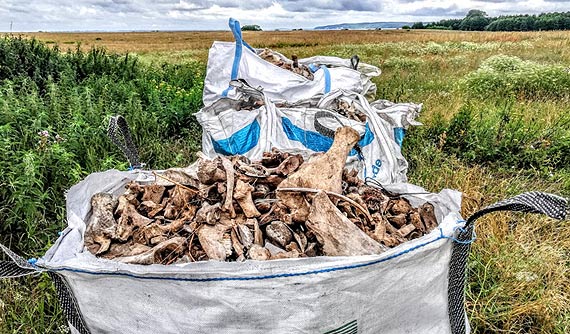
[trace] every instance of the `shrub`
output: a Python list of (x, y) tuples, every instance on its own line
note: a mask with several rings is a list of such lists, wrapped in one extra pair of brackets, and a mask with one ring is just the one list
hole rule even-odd
[(241, 27), (242, 32), (243, 31), (262, 31), (262, 28), (258, 25), (245, 25)]
[(562, 66), (556, 65), (546, 65), (531, 61), (526, 61), (514, 56), (498, 55), (489, 58), (482, 62), (479, 68), (475, 71), (467, 75), (463, 83), (467, 92), (474, 96), (483, 98), (491, 96), (520, 96), (528, 98), (543, 97), (560, 97), (570, 95), (570, 71)]

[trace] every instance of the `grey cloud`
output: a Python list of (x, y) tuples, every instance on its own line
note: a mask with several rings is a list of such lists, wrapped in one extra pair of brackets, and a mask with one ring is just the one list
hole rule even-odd
[(423, 7), (404, 13), (412, 16), (427, 17), (451, 17), (464, 16), (468, 10), (463, 9), (454, 4), (448, 7)]
[(284, 9), (294, 12), (309, 12), (317, 10), (323, 10), (346, 11), (350, 10), (357, 11), (368, 11), (375, 12), (381, 10), (381, 1), (369, 1), (347, 0), (320, 0), (298, 1), (282, 1), (278, 2), (283, 6)]
[(521, 1), (515, 0), (476, 0), (477, 2), (488, 3), (518, 3)]
[(272, 6), (274, 1), (270, 0), (250, 1), (245, 1), (223, 0), (218, 1), (211, 1), (208, 3), (213, 3), (221, 7), (226, 8), (239, 8), (248, 10), (259, 9), (267, 8)]

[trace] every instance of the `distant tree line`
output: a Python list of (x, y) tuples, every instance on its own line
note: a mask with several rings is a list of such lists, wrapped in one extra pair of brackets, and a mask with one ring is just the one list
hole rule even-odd
[(544, 13), (537, 15), (513, 15), (494, 17), (489, 17), (484, 11), (478, 10), (470, 10), (464, 19), (447, 19), (429, 23), (417, 22), (413, 24), (412, 29), (438, 29), (453, 30), (476, 31), (530, 31), (553, 30), (570, 30), (570, 12), (562, 12)]
[(258, 25), (245, 25), (241, 27), (242, 32), (243, 31), (262, 31), (262, 28)]

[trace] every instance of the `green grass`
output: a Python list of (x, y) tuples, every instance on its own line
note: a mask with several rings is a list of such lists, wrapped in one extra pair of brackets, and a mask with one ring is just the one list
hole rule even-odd
[[(199, 49), (171, 53), (149, 53), (139, 56), (109, 54), (102, 49), (60, 53), (58, 47), (16, 38), (0, 38), (0, 162), (0, 241), (27, 257), (39, 257), (48, 249), (65, 225), (64, 191), (90, 173), (111, 168), (126, 169), (129, 163), (105, 136), (109, 116), (123, 114), (130, 125), (143, 162), (156, 169), (189, 164), (200, 147), (200, 129), (192, 115), (200, 108), (205, 62), (188, 61), (206, 50)], [(435, 192), (447, 187), (464, 192), (463, 214), (467, 216), (486, 204), (529, 190), (541, 190), (569, 196), (570, 190), (570, 110), (566, 69), (570, 63), (570, 46), (555, 40), (545, 40), (537, 33), (532, 38), (516, 41), (456, 42), (417, 41), (328, 45), (272, 42), (272, 47), (286, 55), (296, 53), (301, 57), (318, 54), (348, 57), (358, 53), (363, 61), (381, 66), (383, 73), (377, 80), (378, 97), (396, 101), (425, 103), (420, 119), (425, 125), (408, 131), (403, 151), (410, 164), (409, 181)], [(568, 333), (570, 329), (570, 229), (568, 222), (557, 222), (537, 216), (498, 214), (480, 220), (469, 264), (467, 307), (474, 333)], [(0, 333), (64, 333), (64, 320), (49, 279), (43, 277), (0, 281)]]

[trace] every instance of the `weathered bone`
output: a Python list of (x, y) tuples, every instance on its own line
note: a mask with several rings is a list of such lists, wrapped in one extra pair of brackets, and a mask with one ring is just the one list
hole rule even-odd
[[(342, 175), (347, 157), (350, 151), (358, 141), (360, 137), (357, 131), (349, 127), (341, 127), (336, 131), (334, 141), (331, 147), (326, 153), (312, 158), (301, 166), (298, 171), (288, 176), (289, 177), (279, 184), (278, 188), (294, 188), (296, 187), (326, 190), (340, 194), (342, 193)], [(277, 197), (291, 210), (293, 221), (298, 222), (304, 222), (309, 214), (309, 207), (303, 195), (288, 193), (278, 193)]]
[(263, 261), (268, 260), (271, 258), (271, 254), (268, 249), (265, 248), (261, 246), (254, 244), (248, 251), (248, 257), (253, 260), (258, 260)]
[(233, 205), (234, 180), (234, 176), (235, 174), (234, 170), (233, 165), (229, 159), (221, 157), (222, 165), (224, 167), (226, 174), (226, 195), (224, 205), (222, 206), (222, 210), (230, 213), (230, 218), (235, 218), (236, 214)]
[(236, 231), (236, 228), (232, 228), (231, 232), (230, 233), (232, 242), (232, 246), (238, 257), (238, 259), (244, 259), (244, 247), (241, 243), (239, 239), (238, 234)]
[(266, 234), (269, 239), (275, 243), (283, 248), (293, 240), (293, 235), (288, 226), (284, 223), (280, 221), (275, 221), (266, 227)]
[(151, 223), (153, 220), (143, 216), (136, 209), (133, 205), (129, 203), (118, 220), (117, 223), (117, 228), (115, 238), (116, 239), (123, 242), (127, 241), (132, 234), (135, 227), (141, 228)]
[(394, 216), (389, 216), (387, 217), (388, 221), (394, 225), (395, 227), (399, 228), (405, 225), (407, 221), (406, 215), (405, 213), (401, 213)]
[(404, 214), (404, 215), (412, 211), (413, 209), (407, 200), (403, 198), (397, 198), (399, 199), (395, 199), (391, 200), (391, 204), (389, 209), (392, 214), (397, 215)]
[(131, 242), (124, 243), (112, 243), (109, 249), (109, 251), (102, 255), (103, 258), (112, 259), (119, 257), (124, 257), (138, 255), (148, 251), (152, 248), (142, 244)]
[(255, 244), (260, 246), (264, 246), (263, 235), (258, 222), (256, 218), (254, 221), (254, 242)]
[(425, 226), (427, 231), (430, 231), (436, 228), (437, 228), (438, 224), (437, 219), (434, 212), (434, 208), (432, 204), (426, 202), (422, 205), (418, 209), (421, 219)]
[(230, 227), (219, 224), (213, 226), (207, 225), (203, 225), (199, 228), (197, 233), (200, 243), (202, 246), (209, 259), (214, 260), (225, 261), (227, 254), (227, 245), (225, 245), (224, 236), (230, 229)]
[(239, 239), (243, 245), (246, 249), (250, 248), (254, 242), (254, 236), (250, 229), (245, 225), (241, 224), (236, 224), (235, 228), (238, 233)]
[(138, 211), (143, 214), (147, 216), (149, 218), (154, 218), (157, 214), (163, 210), (164, 206), (165, 205), (154, 203), (156, 202), (150, 201), (143, 201), (138, 207)]
[(420, 215), (418, 212), (414, 211), (409, 214), (410, 223), (419, 231), (423, 233), (425, 233), (426, 229), (424, 224), (421, 219)]
[(151, 249), (143, 253), (136, 255), (121, 257), (116, 257), (115, 260), (125, 263), (134, 264), (142, 264), (147, 265), (157, 263), (162, 263), (166, 260), (173, 259), (179, 254), (183, 253), (186, 243), (186, 239), (183, 237), (175, 237), (160, 243)]
[(315, 234), (320, 244), (322, 244), (324, 254), (330, 256), (351, 256), (358, 255), (377, 254), (385, 251), (382, 246), (367, 235), (346, 218), (334, 204), (330, 200), (324, 192), (319, 192), (313, 199), (310, 212), (307, 223), (307, 227)]
[(226, 180), (226, 173), (223, 169), (218, 166), (218, 160), (209, 160), (205, 159), (200, 161), (198, 167), (197, 176), (199, 180), (202, 184), (209, 185), (213, 184), (217, 182), (224, 181)]
[(408, 236), (411, 232), (415, 230), (416, 228), (414, 225), (410, 224), (404, 226), (398, 230), (398, 234), (403, 237), (404, 237)]
[(87, 223), (87, 227), (85, 233), (85, 244), (90, 252), (94, 254), (101, 254), (109, 249), (111, 242), (111, 238), (115, 237), (117, 226), (117, 224), (113, 216), (113, 214), (118, 204), (118, 200), (112, 195), (104, 193), (97, 193), (92, 197), (91, 202), (92, 213)]
[(220, 220), (221, 214), (220, 207), (221, 207), (220, 203), (216, 203), (212, 205), (205, 201), (204, 201), (201, 208), (196, 212), (196, 222), (200, 223), (204, 223), (214, 225)]
[(254, 187), (238, 179), (236, 183), (234, 196), (236, 200), (239, 204), (243, 211), (246, 217), (251, 218), (258, 217), (261, 215), (255, 206), (252, 197), (251, 192), (253, 191)]
[(141, 200), (144, 202), (145, 201), (151, 201), (157, 204), (160, 204), (164, 195), (166, 188), (163, 186), (154, 184), (152, 185), (148, 185), (144, 187), (144, 192)]

